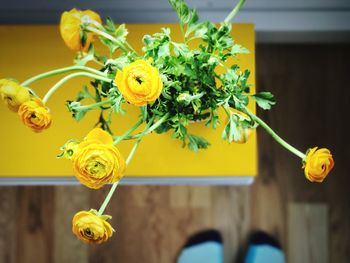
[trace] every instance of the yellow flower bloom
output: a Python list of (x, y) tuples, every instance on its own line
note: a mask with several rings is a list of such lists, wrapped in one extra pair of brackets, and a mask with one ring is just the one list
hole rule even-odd
[(332, 157), (332, 155), (328, 149), (324, 148), (318, 149), (318, 147), (314, 147), (308, 151), (305, 160), (303, 167), (306, 178), (312, 182), (322, 182), (334, 166), (334, 161)]
[(0, 94), (2, 99), (11, 111), (17, 112), (21, 104), (30, 100), (30, 94), (28, 90), (12, 80), (2, 79), (0, 81)]
[(121, 71), (118, 71), (116, 76), (115, 81), (120, 91), (126, 100), (130, 103), (137, 106), (142, 106), (148, 103), (153, 102), (160, 96), (163, 86), (162, 80), (161, 80), (158, 69), (154, 67), (147, 61), (141, 60), (137, 60), (124, 67)]
[(77, 151), (74, 155), (73, 162), (73, 168), (77, 178), (81, 183), (90, 188), (95, 189), (100, 188), (107, 183), (113, 183), (121, 179), (122, 176), (125, 169), (125, 161), (123, 157), (116, 147), (113, 144), (113, 140), (111, 135), (99, 128), (94, 128), (87, 136), (84, 141), (80, 143)]
[[(91, 10), (87, 10), (81, 11), (74, 8), (70, 11), (66, 11), (62, 14), (60, 24), (60, 32), (63, 39), (66, 45), (71, 49), (75, 51), (87, 51), (91, 43), (96, 40), (97, 37), (95, 33), (91, 32), (86, 32), (86, 39), (85, 43), (81, 43), (81, 25), (87, 21), (92, 20), (101, 24), (102, 24), (101, 18), (98, 14)], [(90, 26), (94, 26), (92, 23)]]
[(45, 129), (49, 128), (52, 122), (51, 114), (49, 112), (48, 108), (45, 107), (43, 103), (40, 98), (33, 97), (32, 99), (28, 101), (23, 103), (19, 108), (18, 113), (23, 123), (30, 128), (35, 132), (40, 132)]
[(106, 220), (109, 216), (101, 216), (97, 215), (94, 211), (80, 211), (73, 217), (72, 224), (72, 231), (78, 238), (86, 243), (91, 244), (99, 244), (108, 240), (113, 234), (114, 230), (110, 224)]

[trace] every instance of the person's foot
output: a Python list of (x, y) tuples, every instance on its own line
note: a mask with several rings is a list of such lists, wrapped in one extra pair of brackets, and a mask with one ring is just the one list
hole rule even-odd
[(250, 239), (247, 253), (245, 259), (244, 263), (285, 263), (285, 257), (280, 245), (276, 239), (264, 232), (258, 231), (253, 234)]
[(190, 237), (181, 251), (177, 259), (177, 263), (223, 263), (223, 249), (222, 238), (219, 232), (215, 230), (208, 230), (201, 232), (197, 233)]

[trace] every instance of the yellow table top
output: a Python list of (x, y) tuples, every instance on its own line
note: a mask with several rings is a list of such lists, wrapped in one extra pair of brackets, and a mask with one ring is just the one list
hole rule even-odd
[[(53, 122), (51, 128), (39, 134), (34, 133), (22, 124), (17, 115), (9, 110), (2, 104), (0, 105), (2, 150), (2, 158), (0, 158), (0, 177), (53, 177), (72, 176), (72, 166), (69, 160), (56, 159), (60, 147), (68, 140), (72, 138), (82, 139), (96, 123), (98, 112), (91, 112), (79, 123), (73, 120), (64, 104), (66, 100), (73, 99), (84, 84), (89, 84), (89, 78), (79, 78), (66, 83), (51, 99), (48, 105), (52, 112)], [(247, 143), (243, 145), (221, 141), (221, 133), (226, 118), (222, 118), (222, 124), (215, 130), (205, 127), (203, 123), (191, 124), (190, 131), (206, 138), (211, 142), (209, 149), (194, 153), (186, 148), (182, 148), (180, 142), (171, 138), (169, 134), (158, 135), (154, 134), (145, 137), (126, 172), (126, 176), (145, 177), (170, 177), (255, 176), (257, 172), (257, 145), (255, 132)], [(75, 54), (66, 47), (60, 37), (57, 26), (0, 26), (0, 34), (2, 38), (0, 45), (1, 58), (0, 63), (0, 78), (11, 77), (15, 78), (21, 82), (33, 75), (46, 71), (71, 65)], [(233, 26), (233, 35), (236, 42), (248, 48), (251, 53), (237, 57), (242, 69), (249, 69), (251, 73), (250, 82), (253, 86), (252, 92), (254, 92), (255, 70), (255, 45), (254, 26), (250, 24), (237, 24)], [(170, 27), (175, 40), (180, 41), (181, 34), (178, 25), (160, 24), (127, 25), (129, 32), (128, 40), (136, 49), (140, 49), (142, 44), (141, 39), (144, 34), (151, 34), (158, 31), (162, 27)], [(138, 114), (138, 108), (127, 106), (127, 116), (119, 116), (115, 118), (113, 129), (119, 135), (135, 122)], [(55, 77), (34, 83), (31, 87), (41, 96), (60, 78)], [(117, 146), (126, 157), (131, 147), (132, 142), (122, 142)], [(255, 112), (255, 104), (251, 103), (250, 108)]]

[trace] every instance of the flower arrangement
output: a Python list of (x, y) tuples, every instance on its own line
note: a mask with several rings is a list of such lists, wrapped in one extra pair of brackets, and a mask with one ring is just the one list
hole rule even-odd
[[(208, 21), (200, 22), (196, 10), (188, 8), (183, 0), (168, 0), (179, 17), (179, 24), (183, 37), (183, 42), (179, 43), (172, 40), (170, 29), (162, 27), (161, 32), (143, 36), (142, 53), (137, 52), (127, 41), (128, 32), (124, 24), (117, 26), (108, 17), (104, 24), (98, 14), (90, 10), (81, 11), (76, 8), (62, 14), (60, 25), (60, 33), (67, 47), (77, 52), (73, 66), (57, 69), (37, 75), (21, 83), (11, 79), (0, 79), (0, 96), (9, 109), (17, 113), (24, 124), (35, 132), (39, 133), (50, 127), (52, 123), (50, 111), (47, 105), (51, 96), (66, 82), (75, 77), (83, 76), (91, 78), (91, 88), (84, 87), (73, 101), (67, 101), (66, 105), (75, 120), (79, 121), (91, 110), (99, 109), (101, 112), (97, 127), (91, 130), (82, 140), (72, 139), (64, 144), (58, 157), (72, 160), (75, 175), (82, 184), (91, 189), (98, 189), (108, 184), (112, 184), (110, 191), (98, 211), (93, 209), (79, 212), (73, 217), (73, 233), (84, 242), (92, 244), (100, 244), (111, 237), (114, 230), (107, 220), (111, 218), (103, 213), (143, 137), (152, 132), (157, 133), (171, 132), (173, 138), (181, 140), (183, 145), (194, 152), (209, 147), (209, 142), (204, 138), (188, 132), (187, 127), (192, 122), (203, 121), (206, 126), (216, 129), (220, 121), (218, 113), (219, 109), (223, 109), (227, 116), (221, 138), (231, 143), (245, 143), (249, 138), (251, 131), (259, 126), (266, 130), (278, 143), (301, 159), (305, 177), (312, 182), (322, 182), (335, 164), (329, 149), (315, 147), (303, 153), (289, 144), (280, 137), (261, 119), (250, 111), (247, 106), (250, 100), (254, 100), (259, 107), (268, 111), (275, 102), (273, 95), (267, 91), (251, 94), (248, 83), (249, 71), (240, 69), (238, 63), (228, 67), (224, 63), (230, 58), (235, 58), (237, 54), (249, 53), (247, 49), (235, 42), (230, 34), (231, 28), (230, 22), (245, 1), (240, 1), (221, 24), (217, 25)], [(126, 114), (122, 107), (126, 102), (140, 109), (139, 119), (131, 128), (120, 135), (113, 135), (111, 115), (116, 114)], [(50, 89), (41, 100), (30, 87), (31, 84), (39, 80), (69, 72)], [(126, 160), (116, 146), (125, 140), (135, 140), (134, 145)], [(94, 42), (99, 40), (110, 50), (110, 56), (102, 56), (95, 50)], [(192, 50), (188, 44), (195, 39), (200, 39), (200, 44)], [(88, 67), (87, 62), (95, 63), (98, 68)], [(85, 99), (94, 100), (92, 104), (84, 104)], [(224, 72), (219, 75), (218, 68)], [(141, 128), (142, 132), (135, 132)]]

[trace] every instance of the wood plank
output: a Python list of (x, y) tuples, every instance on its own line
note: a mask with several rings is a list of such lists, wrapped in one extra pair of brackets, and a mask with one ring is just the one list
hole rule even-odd
[(16, 227), (17, 231), (16, 235), (17, 239), (16, 249), (17, 255), (16, 263), (45, 263), (54, 261), (53, 254), (53, 250), (54, 230), (55, 226), (53, 222), (54, 214), (54, 187), (36, 187), (18, 187), (17, 196), (17, 208)]
[(89, 201), (89, 190), (83, 186), (57, 186), (55, 189), (55, 210), (54, 219), (55, 223), (54, 234), (54, 263), (69, 262), (77, 262), (81, 263), (88, 262), (88, 246), (76, 238), (70, 231), (72, 227), (71, 222), (75, 213), (82, 210), (90, 210)]
[[(171, 227), (172, 221), (168, 212), (169, 200), (169, 192), (168, 187), (152, 186), (139, 186), (135, 187), (125, 186), (120, 186), (117, 190), (106, 212), (114, 217), (111, 222), (116, 232), (109, 242), (95, 247), (90, 247), (90, 263), (113, 262), (141, 262), (148, 263), (166, 262), (169, 258), (169, 251), (171, 251), (171, 247), (169, 243), (169, 230)], [(92, 203), (96, 204), (102, 201), (107, 191), (103, 194), (96, 194), (92, 195)], [(144, 198), (141, 199), (135, 197), (136, 192)]]
[(249, 187), (245, 186), (240, 187), (230, 186), (228, 187), (218, 186), (212, 188), (213, 196), (211, 214), (213, 222), (212, 227), (220, 231), (223, 237), (224, 243), (224, 263), (238, 262), (242, 262), (243, 252), (250, 229), (250, 192)]
[(201, 186), (193, 187), (184, 185), (186, 186), (170, 186), (170, 203), (171, 207), (176, 208), (182, 207), (182, 208), (186, 207), (201, 208), (210, 208), (212, 199), (211, 194), (212, 187), (208, 186)]
[(17, 255), (16, 246), (16, 215), (17, 211), (16, 206), (16, 201), (17, 187), (13, 186), (6, 186), (4, 187), (0, 187), (0, 230), (1, 228), (0, 235), (0, 262), (12, 263), (16, 262), (16, 253)]
[(328, 238), (328, 206), (325, 204), (303, 204), (291, 203), (288, 207), (288, 263), (297, 263), (301, 262), (306, 263), (329, 263)]
[[(264, 219), (267, 227), (282, 243), (283, 247), (287, 247), (286, 225), (286, 207), (289, 202), (298, 202), (327, 203), (329, 207), (329, 246), (330, 262), (347, 262), (350, 257), (350, 197), (348, 193), (350, 164), (348, 160), (348, 149), (349, 141), (345, 139), (350, 132), (350, 123), (344, 120), (348, 119), (348, 114), (350, 102), (350, 89), (346, 88), (348, 81), (348, 62), (350, 58), (350, 45), (258, 45), (257, 50), (257, 87), (259, 91), (268, 90), (274, 94), (278, 102), (271, 111), (261, 111), (257, 113), (280, 135), (293, 145), (303, 151), (312, 146), (326, 147), (332, 150), (336, 163), (335, 168), (323, 184), (310, 183), (304, 178), (299, 159), (294, 157), (270, 139), (263, 130), (258, 130), (259, 152), (259, 175), (253, 191), (254, 206), (266, 206), (266, 209), (253, 209), (253, 218), (255, 229), (262, 225), (255, 219), (271, 217), (271, 225)], [(265, 197), (269, 195), (268, 186), (262, 192), (260, 183), (276, 185), (270, 191), (275, 192), (274, 199)], [(273, 203), (280, 202), (279, 206), (268, 206), (269, 202)], [(266, 214), (267, 209), (271, 212), (270, 216)]]

